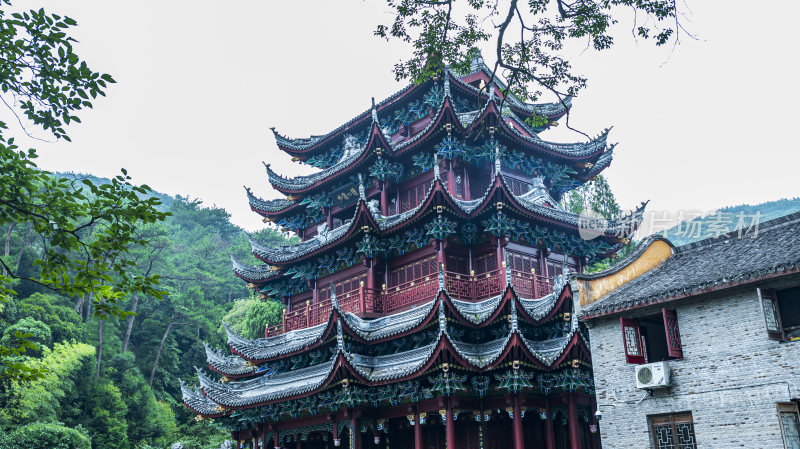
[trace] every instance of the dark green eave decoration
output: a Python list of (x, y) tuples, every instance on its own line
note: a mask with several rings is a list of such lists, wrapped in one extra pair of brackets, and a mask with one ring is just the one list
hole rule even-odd
[(477, 243), (479, 238), (478, 232), (478, 228), (476, 224), (471, 222), (467, 222), (462, 224), (460, 235), (461, 239), (464, 244), (469, 246), (473, 245)]
[(439, 214), (436, 218), (429, 223), (425, 225), (426, 233), (429, 236), (438, 240), (444, 240), (451, 235), (456, 233), (456, 223), (449, 219)]
[(506, 390), (510, 393), (518, 393), (524, 389), (528, 389), (534, 387), (530, 380), (534, 378), (534, 374), (516, 368), (505, 372), (495, 374), (495, 379), (500, 382), (497, 388)]
[(383, 252), (383, 247), (380, 242), (377, 238), (370, 234), (365, 234), (361, 242), (359, 247), (356, 251), (357, 254), (362, 254), (366, 257), (371, 258)]
[(464, 157), (466, 154), (467, 145), (463, 142), (449, 134), (440, 142), (434, 148), (439, 156), (447, 160), (451, 160)]
[(435, 159), (432, 153), (424, 152), (423, 153), (419, 153), (412, 156), (413, 165), (420, 168), (423, 173), (433, 168), (436, 163)]
[(549, 229), (523, 221), (517, 220), (507, 216), (501, 212), (497, 212), (482, 223), (486, 232), (497, 237), (506, 236), (515, 241), (524, 241), (531, 245), (542, 244), (548, 248), (555, 249), (562, 253), (580, 257), (588, 257), (591, 262), (611, 250), (612, 246), (601, 238), (590, 240), (585, 240), (576, 235), (569, 234), (559, 231)]
[(439, 392), (443, 396), (452, 396), (455, 392), (467, 390), (464, 384), (466, 380), (466, 375), (449, 372), (441, 372), (434, 376), (428, 377), (429, 381), (432, 385), (430, 390)]
[(374, 178), (380, 181), (384, 181), (387, 179), (392, 179), (395, 181), (399, 181), (403, 178), (404, 168), (402, 164), (398, 163), (393, 163), (383, 158), (379, 157), (377, 161), (373, 165), (369, 167), (369, 175)]
[(360, 261), (360, 256), (351, 248), (343, 248), (336, 251), (336, 256), (337, 260), (343, 264), (348, 267), (354, 265)]
[(501, 212), (497, 212), (488, 219), (483, 221), (482, 224), (484, 227), (485, 231), (496, 237), (507, 235), (512, 232), (517, 224), (517, 221), (507, 216)]

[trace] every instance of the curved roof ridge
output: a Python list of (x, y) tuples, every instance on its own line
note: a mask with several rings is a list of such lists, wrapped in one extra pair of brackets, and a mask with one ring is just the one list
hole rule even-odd
[(726, 235), (674, 248), (672, 257), (667, 258), (663, 263), (587, 305), (583, 311), (583, 317), (590, 318), (613, 314), (621, 311), (703, 294), (712, 291), (750, 284), (766, 278), (788, 275), (800, 271), (800, 212), (762, 223), (757, 230), (758, 234), (737, 236), (735, 231)]
[(228, 355), (225, 355), (220, 351), (210, 346), (207, 342), (203, 342), (206, 354), (207, 361), (209, 364), (210, 368), (224, 375), (231, 375), (235, 376), (253, 374), (256, 370), (256, 366), (247, 364), (247, 362), (240, 357)]
[(365, 320), (352, 313), (344, 313), (343, 316), (345, 325), (352, 331), (367, 341), (375, 341), (401, 333), (414, 328), (424, 321), (430, 314), (437, 299), (436, 298), (425, 303), (416, 305), (410, 309), (383, 316), (375, 319)]
[(404, 377), (418, 372), (431, 358), (436, 352), (441, 337), (437, 337), (433, 342), (418, 348), (380, 356), (368, 356), (356, 353), (346, 353), (347, 362), (360, 374), (370, 382), (383, 382)]
[(288, 209), (297, 204), (297, 201), (288, 200), (284, 198), (279, 198), (268, 200), (264, 200), (254, 195), (249, 187), (244, 186), (247, 194), (249, 204), (251, 209), (269, 213), (270, 212), (279, 212)]
[(279, 274), (273, 266), (264, 264), (254, 266), (243, 263), (239, 261), (231, 254), (230, 257), (234, 273), (239, 277), (249, 282), (262, 281), (273, 277), (277, 277)]
[(316, 183), (326, 179), (343, 169), (348, 167), (366, 153), (369, 147), (369, 141), (362, 146), (349, 154), (345, 152), (340, 160), (329, 167), (308, 175), (302, 175), (291, 178), (285, 178), (273, 171), (268, 163), (264, 163), (267, 171), (269, 183), (286, 190), (301, 190), (309, 187)]
[(186, 406), (202, 416), (220, 416), (227, 413), (225, 410), (220, 410), (218, 404), (205, 396), (197, 389), (200, 387), (190, 387), (180, 378), (180, 385), (182, 396), (182, 400)]
[(300, 369), (265, 377), (226, 383), (219, 383), (202, 374), (202, 370), (197, 373), (206, 396), (215, 402), (225, 407), (233, 407), (238, 408), (285, 398), (314, 391), (323, 386), (334, 370), (338, 361), (338, 356), (334, 356), (328, 361)]
[(326, 141), (331, 137), (341, 132), (349, 129), (358, 122), (372, 116), (371, 115), (373, 107), (380, 109), (392, 103), (396, 100), (408, 94), (412, 91), (421, 86), (413, 83), (400, 89), (382, 101), (372, 106), (332, 131), (320, 136), (312, 136), (308, 138), (296, 138), (294, 139), (283, 136), (276, 131), (274, 127), (270, 128), (275, 136), (278, 145), (296, 151), (305, 152)]
[(251, 236), (249, 236), (252, 251), (257, 257), (266, 259), (277, 262), (283, 262), (291, 260), (314, 251), (339, 239), (350, 231), (355, 225), (360, 208), (356, 207), (353, 218), (346, 220), (338, 227), (323, 234), (318, 234), (308, 240), (292, 244), (269, 247), (257, 241)]
[(494, 363), (502, 354), (511, 341), (513, 335), (516, 331), (510, 331), (506, 336), (497, 339), (482, 343), (467, 343), (454, 339), (448, 335), (448, 339), (456, 352), (463, 358), (476, 368), (483, 369)]
[[(505, 98), (510, 99), (510, 103), (519, 109), (534, 113), (548, 117), (553, 117), (557, 115), (562, 115), (566, 112), (565, 105), (569, 108), (572, 104), (573, 96), (566, 96), (563, 100), (563, 104), (561, 102), (527, 103), (520, 100), (510, 92)], [(460, 77), (454, 77), (458, 85), (463, 88), (477, 94), (488, 97), (487, 93), (465, 82)], [(466, 76), (469, 76), (482, 71), (491, 78), (493, 71), (481, 60), (482, 67)], [(493, 82), (497, 84), (501, 91), (507, 89), (507, 84), (498, 76), (494, 76)]]
[(327, 329), (329, 319), (322, 323), (306, 328), (294, 330), (274, 336), (255, 339), (248, 339), (240, 336), (231, 330), (227, 324), (223, 323), (227, 336), (227, 341), (232, 350), (243, 357), (252, 360), (265, 360), (304, 349), (319, 341)]
[(673, 255), (676, 249), (670, 240), (659, 234), (651, 234), (639, 242), (635, 247), (631, 253), (618, 260), (615, 264), (605, 269), (596, 272), (575, 274), (571, 275), (576, 279), (581, 280), (592, 280), (602, 278), (617, 273), (629, 264), (639, 258), (650, 246), (654, 241), (662, 241), (668, 244), (673, 250)]

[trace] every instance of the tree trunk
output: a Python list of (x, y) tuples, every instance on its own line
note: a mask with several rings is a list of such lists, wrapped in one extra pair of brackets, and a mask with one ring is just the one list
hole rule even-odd
[(229, 289), (228, 298), (227, 302), (232, 302), (232, 285)]
[[(96, 383), (99, 379), (100, 370), (102, 358), (103, 344), (103, 325), (104, 321), (101, 315), (98, 327), (98, 338), (97, 359), (97, 363), (95, 377), (95, 381)], [(104, 304), (104, 300), (101, 296), (100, 302)]]
[(20, 268), (24, 250), (27, 245), (30, 233), (34, 223), (30, 222), (24, 234), (23, 241), (18, 254), (16, 268), (17, 273), (19, 273)]
[[(10, 253), (10, 240), (12, 232), (16, 225), (16, 222), (11, 222), (9, 226), (6, 236), (5, 241), (3, 256), (8, 256)], [(4, 264), (2, 272), (3, 275), (7, 275), (8, 273)]]
[[(135, 315), (131, 315), (128, 319), (127, 327), (123, 342), (122, 351), (123, 355), (127, 350), (127, 349), (135, 317)], [(131, 312), (135, 314), (138, 302), (138, 295), (134, 294), (133, 298), (133, 302), (131, 308)]]
[(174, 313), (171, 318), (168, 326), (162, 338), (154, 361), (149, 380), (149, 386), (152, 387), (152, 385), (162, 350), (169, 333), (174, 323)]
[(75, 308), (75, 312), (79, 315), (82, 320), (83, 318), (83, 306), (85, 301), (86, 295), (87, 294), (83, 294), (78, 300), (76, 305)]
[(91, 306), (93, 302), (93, 295), (91, 292), (85, 304), (84, 322), (88, 322), (90, 318)]

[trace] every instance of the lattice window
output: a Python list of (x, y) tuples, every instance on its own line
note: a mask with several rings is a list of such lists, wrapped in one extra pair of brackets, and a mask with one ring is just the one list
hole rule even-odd
[(638, 320), (622, 318), (621, 319), (625, 356), (627, 363), (633, 363), (637, 364), (644, 363), (645, 359)]
[[(334, 283), (335, 290), (338, 298), (350, 292), (357, 291), (360, 287), (362, 280), (365, 284), (367, 275), (366, 270), (338, 282)], [(318, 300), (322, 301), (330, 299), (330, 284), (319, 287)]]
[(433, 182), (432, 180), (428, 180), (404, 190), (400, 191), (400, 213), (405, 212), (419, 205), (424, 199)]
[(540, 274), (538, 256), (530, 254), (526, 254), (510, 251), (507, 252), (510, 268), (512, 270), (525, 273), (530, 273), (533, 268), (537, 274)]
[(390, 270), (390, 286), (396, 286), (424, 278), (428, 276), (437, 275), (436, 260), (436, 255), (431, 255)]
[(480, 274), (489, 272), (493, 271), (497, 269), (497, 257), (494, 252), (490, 252), (490, 253), (482, 255), (476, 257), (473, 266), (474, 270), (476, 274)]
[(781, 403), (777, 405), (781, 426), (781, 428), (785, 449), (800, 449), (800, 414), (798, 414), (798, 406), (794, 403)]
[(459, 256), (453, 255), (448, 255), (446, 261), (446, 270), (454, 273), (469, 274), (469, 264), (467, 258)]
[(696, 449), (697, 447), (692, 417), (691, 413), (682, 413), (678, 414), (653, 416), (648, 417), (650, 422), (654, 444), (656, 449)]

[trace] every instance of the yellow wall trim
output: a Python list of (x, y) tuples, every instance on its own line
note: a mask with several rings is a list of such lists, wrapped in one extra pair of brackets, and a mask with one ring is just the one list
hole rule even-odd
[(590, 280), (577, 280), (581, 307), (585, 307), (600, 299), (629, 282), (641, 276), (662, 264), (665, 261), (673, 255), (672, 248), (669, 244), (662, 240), (655, 240), (648, 247), (639, 257), (618, 271), (601, 278)]

